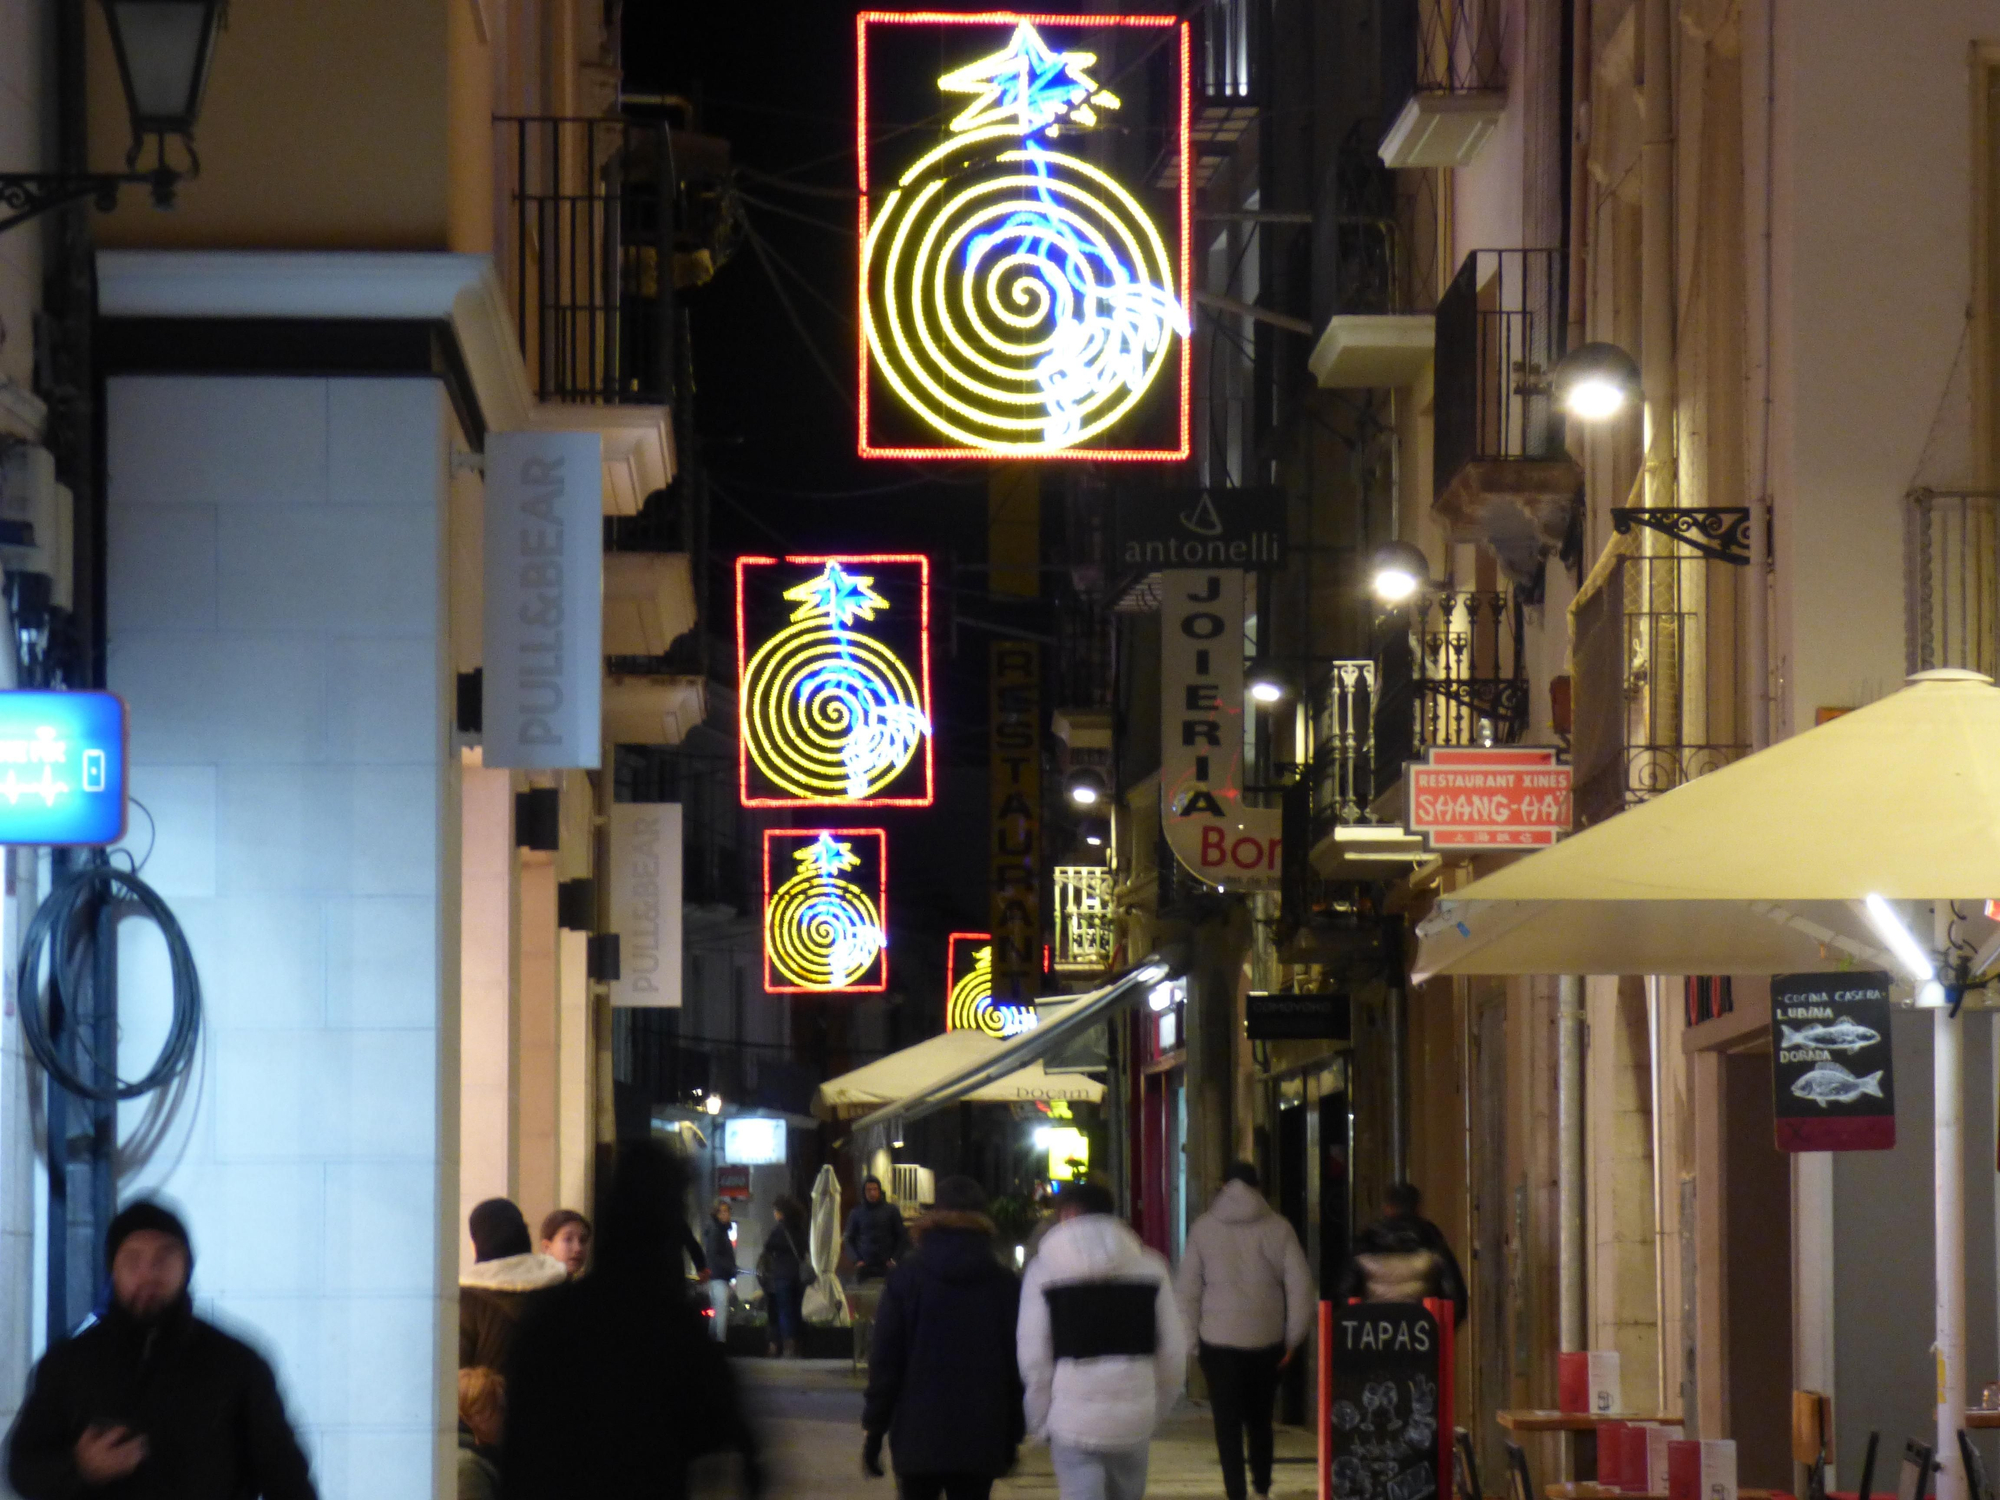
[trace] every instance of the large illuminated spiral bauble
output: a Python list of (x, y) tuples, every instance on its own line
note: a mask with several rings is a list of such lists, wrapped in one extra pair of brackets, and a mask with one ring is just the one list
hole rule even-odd
[(992, 994), (990, 949), (981, 950), (973, 968), (955, 982), (948, 999), (947, 1030), (980, 1030), (993, 1037), (1012, 1037), (1033, 1026), (1036, 1016), (1030, 1007), (997, 1003)]
[(865, 976), (886, 942), (875, 902), (857, 885), (807, 869), (787, 880), (773, 895), (766, 916), (766, 947), (772, 963), (786, 979), (806, 989), (843, 989)]
[(788, 795), (806, 800), (862, 798), (876, 793), (908, 767), (928, 729), (920, 692), (909, 668), (892, 650), (865, 635), (842, 630), (822, 617), (796, 622), (768, 640), (749, 661), (742, 678), (742, 718), (748, 752), (762, 774)]
[(980, 449), (1028, 453), (1056, 451), (1098, 437), (1128, 413), (1162, 371), (1187, 325), (1164, 241), (1147, 212), (1125, 188), (1092, 164), (1000, 126), (959, 135), (918, 161), (888, 196), (865, 241), (869, 346), (881, 375), (924, 422), (945, 436)]

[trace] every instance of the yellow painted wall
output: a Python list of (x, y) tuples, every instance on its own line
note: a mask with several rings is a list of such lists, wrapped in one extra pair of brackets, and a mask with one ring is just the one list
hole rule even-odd
[[(491, 63), (463, 0), (238, 0), (220, 37), (197, 137), (202, 176), (184, 185), (177, 208), (161, 214), (129, 190), (119, 212), (98, 217), (98, 237), (104, 246), (261, 249), (486, 250), (490, 245)], [(102, 170), (118, 169), (129, 143), (129, 127), (103, 13), (90, 6), (92, 162)]]

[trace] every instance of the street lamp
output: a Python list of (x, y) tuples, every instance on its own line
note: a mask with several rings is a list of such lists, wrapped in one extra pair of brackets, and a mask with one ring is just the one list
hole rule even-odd
[(1606, 342), (1589, 342), (1564, 355), (1550, 372), (1549, 388), (1557, 407), (1586, 423), (1612, 419), (1636, 401), (1640, 393), (1640, 373), (1631, 356), (1620, 346)]
[(1080, 768), (1071, 772), (1067, 779), (1066, 790), (1069, 800), (1078, 807), (1093, 807), (1106, 798), (1108, 790), (1103, 775), (1093, 768)]
[(1406, 541), (1392, 541), (1377, 549), (1370, 561), (1369, 580), (1372, 593), (1383, 604), (1392, 606), (1405, 603), (1431, 584), (1428, 560), (1419, 548)]
[[(124, 173), (0, 173), (0, 208), (16, 210), (0, 222), (0, 233), (54, 208), (89, 197), (102, 212), (114, 208), (122, 184), (146, 184), (157, 208), (171, 207), (181, 178), (199, 174), (199, 161), (193, 150), (193, 131), (205, 91), (220, 14), (226, 0), (102, 0), (112, 45), (128, 109), (132, 135)], [(187, 151), (190, 166), (184, 171), (167, 165), (167, 137), (179, 136)], [(154, 166), (140, 171), (138, 164), (148, 136), (155, 140)]]
[(1247, 690), (1253, 701), (1266, 706), (1273, 705), (1283, 700), (1288, 690), (1284, 677), (1275, 667), (1267, 663), (1260, 663), (1252, 671), (1247, 680)]

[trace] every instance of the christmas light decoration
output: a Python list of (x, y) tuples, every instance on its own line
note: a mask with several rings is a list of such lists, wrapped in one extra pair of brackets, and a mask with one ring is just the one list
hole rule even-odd
[[(933, 801), (928, 636), (929, 560), (919, 554), (845, 557), (738, 558), (739, 755), (742, 802), (747, 806), (928, 806)], [(780, 616), (780, 627), (751, 645), (759, 616)], [(901, 602), (892, 604), (882, 590), (893, 576)]]
[[(1188, 28), (1173, 17), (863, 13), (858, 22), (861, 178), (861, 451), (864, 456), (1178, 460), (1189, 452)], [(1045, 30), (1177, 27), (1163, 72), (1176, 114), (1178, 235), (1165, 234), (1135, 193), (1069, 142), (1125, 106), (1092, 76), (1098, 54), (1049, 41)], [(966, 29), (1003, 45), (942, 74), (939, 92), (961, 98), (946, 139), (905, 166), (879, 200), (870, 196), (869, 28), (939, 27), (946, 47), (959, 46)], [(1177, 430), (1151, 446), (1121, 441), (1154, 388), (1172, 386)], [(872, 387), (891, 392), (933, 445), (878, 434), (869, 408)]]
[(764, 988), (772, 993), (883, 991), (887, 986), (886, 835), (882, 829), (765, 830)]
[(992, 949), (990, 935), (983, 933), (952, 933), (948, 937), (946, 1030), (979, 1030), (996, 1037), (1011, 1037), (1033, 1028), (1039, 1019), (1032, 1006), (994, 1002), (992, 994)]

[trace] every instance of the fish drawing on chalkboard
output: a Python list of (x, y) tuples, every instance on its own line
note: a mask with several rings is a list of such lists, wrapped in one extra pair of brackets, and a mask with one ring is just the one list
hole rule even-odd
[(1838, 1063), (1829, 1061), (1821, 1063), (1792, 1083), (1790, 1091), (1794, 1096), (1817, 1103), (1823, 1108), (1834, 1103), (1849, 1103), (1865, 1095), (1883, 1097), (1881, 1082), (1883, 1074), (1880, 1070), (1864, 1076), (1857, 1076)]
[(1834, 1024), (1821, 1023), (1795, 1029), (1781, 1023), (1780, 1050), (1806, 1048), (1852, 1052), (1874, 1045), (1881, 1040), (1879, 1032), (1841, 1016)]

